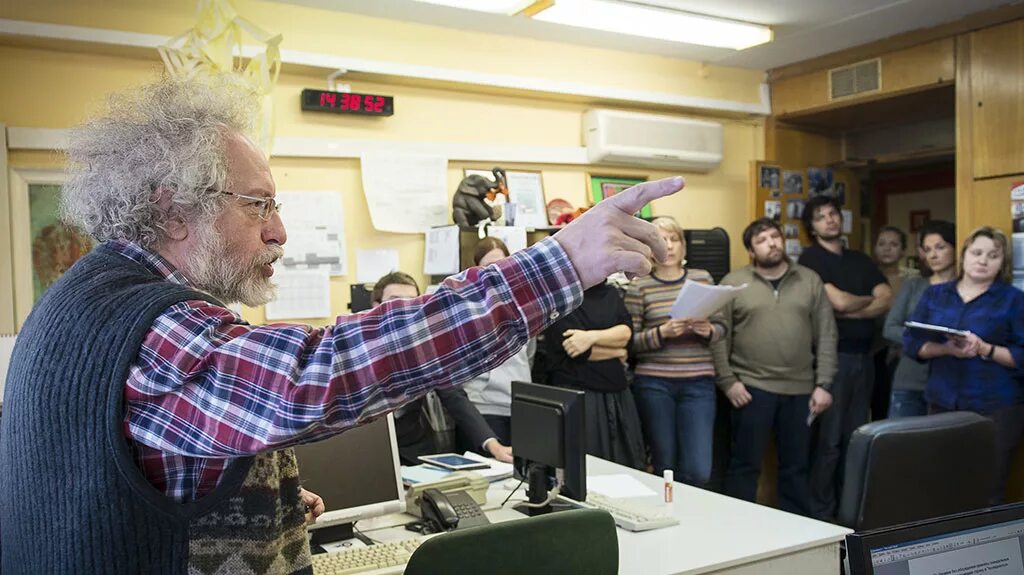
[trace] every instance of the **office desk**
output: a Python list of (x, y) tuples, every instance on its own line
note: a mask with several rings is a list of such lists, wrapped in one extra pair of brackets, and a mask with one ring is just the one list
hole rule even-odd
[[(618, 529), (620, 575), (702, 574), (757, 575), (833, 575), (839, 572), (839, 544), (850, 530), (677, 483), (674, 487), (673, 511), (680, 525), (638, 533)], [(588, 475), (628, 474), (653, 490), (659, 496), (646, 499), (660, 502), (663, 485), (661, 478), (589, 456), (587, 456)], [(385, 541), (407, 538), (412, 535), (400, 527), (412, 517), (402, 514), (360, 522), (359, 529), (374, 539)], [(485, 510), (492, 523), (515, 520), (525, 517), (510, 508), (512, 502), (524, 499), (524, 485), (505, 508), (498, 507), (508, 493), (501, 482), (491, 485)]]

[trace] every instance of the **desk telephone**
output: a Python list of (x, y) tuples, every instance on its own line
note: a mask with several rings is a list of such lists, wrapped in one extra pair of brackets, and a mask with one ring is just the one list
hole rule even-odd
[(414, 515), (418, 515), (436, 532), (447, 531), (490, 524), (479, 505), (486, 502), (486, 494), (489, 482), (478, 474), (470, 472), (456, 472), (438, 481), (417, 484), (410, 487), (407, 496), (407, 510)]

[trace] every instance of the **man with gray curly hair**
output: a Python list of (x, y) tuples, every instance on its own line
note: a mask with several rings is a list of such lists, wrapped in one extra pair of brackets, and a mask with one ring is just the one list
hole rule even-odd
[(580, 304), (583, 290), (617, 271), (643, 275), (666, 251), (654, 227), (630, 215), (648, 202), (683, 188), (682, 177), (646, 183), (601, 203), (558, 233), (487, 268), (474, 268), (444, 281), (435, 294), (389, 302), (363, 314), (339, 316), (333, 325), (320, 328), (291, 324), (251, 326), (224, 306), (235, 301), (258, 306), (273, 298), (272, 266), (287, 239), (268, 162), (245, 133), (257, 99), (226, 76), (203, 82), (168, 79), (111, 100), (109, 113), (75, 130), (68, 152), (68, 182), (64, 190), (63, 216), (102, 243), (61, 277), (40, 299), (20, 332), (9, 369), (0, 434), (0, 571), (7, 573), (310, 573), (310, 557), (304, 529), (305, 507), (321, 512), (323, 502), (301, 490), (292, 446), (325, 438), (377, 418), (434, 390), (456, 386), (501, 364), (543, 329)]

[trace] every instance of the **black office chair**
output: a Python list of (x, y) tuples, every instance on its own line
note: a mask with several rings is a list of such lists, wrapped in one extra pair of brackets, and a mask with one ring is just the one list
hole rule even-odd
[(607, 512), (589, 509), (580, 509), (560, 512), (450, 532), (427, 540), (413, 553), (405, 569), (405, 575), (520, 575), (527, 572), (533, 575), (561, 575), (579, 573), (590, 575), (615, 575), (618, 571), (618, 545), (615, 522)]
[(857, 531), (896, 525), (986, 507), (996, 476), (996, 452), (994, 424), (990, 419), (971, 412), (952, 412), (927, 416), (887, 419), (863, 425), (854, 432), (848, 449), (843, 490), (838, 513), (838, 522)]

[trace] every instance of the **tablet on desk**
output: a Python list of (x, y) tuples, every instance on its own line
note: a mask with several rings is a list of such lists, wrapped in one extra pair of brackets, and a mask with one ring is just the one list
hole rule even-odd
[(951, 335), (966, 337), (970, 331), (954, 329), (948, 327), (912, 321), (907, 321), (903, 324), (908, 328), (916, 329)]
[(486, 469), (491, 468), (489, 464), (454, 453), (442, 453), (444, 454), (428, 455), (419, 456), (418, 459), (423, 462), (454, 471), (481, 469)]

